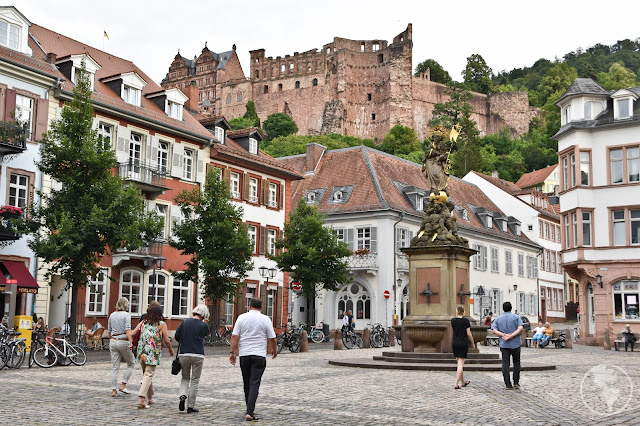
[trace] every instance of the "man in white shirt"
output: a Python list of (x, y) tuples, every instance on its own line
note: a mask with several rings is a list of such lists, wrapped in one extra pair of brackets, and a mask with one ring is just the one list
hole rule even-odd
[(277, 347), (276, 336), (270, 318), (260, 312), (262, 307), (262, 301), (258, 299), (251, 299), (249, 312), (242, 314), (237, 318), (232, 335), (229, 360), (232, 365), (236, 365), (236, 353), (239, 347), (240, 366), (243, 378), (246, 407), (246, 421), (257, 420), (254, 411), (262, 376), (266, 367), (266, 359), (267, 349), (272, 355), (272, 359), (277, 357)]

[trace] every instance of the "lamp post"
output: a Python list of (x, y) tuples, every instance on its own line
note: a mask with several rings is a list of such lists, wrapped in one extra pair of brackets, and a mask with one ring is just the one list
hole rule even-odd
[(153, 269), (152, 277), (153, 277), (152, 289), (153, 297), (156, 298), (157, 296), (155, 291), (156, 279), (156, 269), (163, 269), (166, 264), (167, 259), (161, 256), (157, 257), (150, 256), (146, 256), (143, 260), (144, 265), (146, 269)]
[[(275, 276), (278, 270), (277, 268), (267, 268), (266, 266), (262, 266), (258, 268), (258, 269), (261, 276), (266, 279), (266, 284), (267, 288), (267, 292), (268, 290), (269, 279), (273, 279)], [(265, 314), (267, 311), (267, 307), (265, 307)]]

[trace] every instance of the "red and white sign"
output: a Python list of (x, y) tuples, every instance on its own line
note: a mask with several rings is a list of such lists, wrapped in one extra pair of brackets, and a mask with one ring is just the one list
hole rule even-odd
[(292, 285), (293, 292), (294, 291), (298, 292), (302, 290), (302, 285), (298, 282), (293, 282)]
[(385, 290), (383, 294), (384, 294), (385, 299), (389, 299), (390, 295), (390, 292), (387, 290)]

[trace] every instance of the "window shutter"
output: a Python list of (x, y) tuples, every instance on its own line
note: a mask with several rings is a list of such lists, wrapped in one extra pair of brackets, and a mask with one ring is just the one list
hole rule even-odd
[(487, 269), (487, 248), (486, 246), (482, 246), (481, 255), (482, 253), (482, 269), (486, 271)]
[(260, 182), (260, 189), (261, 187), (260, 195), (260, 199), (259, 201), (261, 205), (268, 205), (269, 197), (269, 182), (265, 179), (261, 179)]
[(228, 188), (230, 188), (230, 169), (226, 168), (222, 170), (222, 177), (225, 181)]
[(503, 290), (500, 290), (499, 293), (498, 306), (499, 312), (500, 314), (504, 313), (502, 305), (503, 305), (503, 299), (504, 295)]
[(177, 143), (173, 143), (173, 160), (171, 170), (171, 176), (179, 178), (183, 178), (183, 164), (184, 148), (182, 144)]
[(281, 211), (284, 207), (283, 199), (284, 195), (284, 188), (282, 184), (278, 184), (278, 207)]
[(412, 240), (414, 237), (414, 231), (409, 231), (409, 242), (408, 240), (409, 247), (411, 244)]
[(259, 232), (259, 243), (258, 254), (260, 255), (264, 255), (266, 251), (267, 244), (268, 238), (267, 232), (267, 228), (263, 226), (261, 226)]
[(346, 242), (348, 246), (349, 250), (354, 251), (354, 229), (352, 228), (348, 228), (350, 229), (346, 229), (346, 233), (345, 238), (346, 236)]
[(36, 106), (36, 117), (33, 138), (34, 141), (41, 141), (43, 133), (47, 132), (48, 114), (48, 108), (49, 100), (45, 99), (38, 98)]
[(15, 112), (16, 106), (16, 90), (12, 89), (6, 89), (5, 106), (5, 112), (4, 121), (9, 122), (16, 122), (12, 116)]
[(370, 249), (371, 253), (377, 253), (377, 227), (371, 227), (370, 230), (371, 238), (371, 242)]
[(400, 239), (401, 231), (400, 229), (396, 229), (395, 242), (395, 251), (396, 253), (400, 253)]
[(196, 180), (196, 181), (200, 183), (204, 183), (205, 179), (205, 171), (204, 154), (204, 150), (196, 150), (197, 167)]
[(171, 223), (171, 235), (175, 235), (174, 230), (175, 225), (183, 223), (182, 222), (182, 216), (180, 208), (178, 205), (171, 205), (170, 207)]
[[(473, 313), (476, 315), (480, 315), (479, 301), (475, 296), (474, 298), (473, 309)], [(478, 286), (474, 286), (472, 291), (474, 294), (477, 293)]]
[(131, 133), (128, 128), (123, 126), (119, 130), (119, 134), (117, 140), (116, 147), (116, 158), (119, 163), (127, 163), (129, 156), (129, 148)]
[(279, 313), (285, 312), (284, 301), (284, 288), (279, 286), (278, 287), (276, 293), (276, 298), (277, 302), (276, 306), (280, 307), (280, 309), (276, 311), (279, 312), (278, 316), (276, 318), (275, 313), (276, 309), (274, 307), (274, 319), (277, 318), (275, 322), (277, 328), (283, 327), (283, 322), (282, 324), (283, 315)]
[(479, 252), (474, 255), (473, 256), (473, 265), (474, 269), (479, 269), (479, 262), (480, 254), (479, 245), (474, 243), (473, 248), (475, 250)]
[(146, 152), (147, 156), (147, 163), (152, 170), (157, 170), (158, 166), (157, 158), (158, 156), (159, 141), (157, 136), (149, 136), (147, 141), (149, 141)]
[(242, 181), (240, 187), (241, 185), (242, 191), (241, 198), (245, 201), (249, 201), (249, 178), (247, 173), (243, 173), (242, 178), (241, 176)]

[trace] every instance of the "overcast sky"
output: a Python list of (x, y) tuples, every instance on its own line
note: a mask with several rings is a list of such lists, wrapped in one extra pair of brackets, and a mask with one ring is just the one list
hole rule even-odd
[[(245, 75), (249, 74), (249, 50), (264, 48), (267, 56), (282, 56), (321, 47), (336, 36), (359, 40), (381, 39), (390, 41), (409, 24), (413, 24), (413, 67), (425, 59), (436, 59), (456, 80), (460, 80), (468, 56), (475, 53), (481, 54), (494, 72), (532, 65), (537, 59), (546, 58), (551, 60), (579, 47), (586, 48), (597, 43), (612, 44), (621, 39), (640, 37), (640, 30), (633, 23), (638, 16), (637, 0), (618, 0), (615, 5), (591, 0), (576, 1), (572, 0), (526, 2), (510, 0), (477, 1), (467, 0), (432, 1), (328, 0), (249, 0), (241, 1), (197, 0), (127, 0), (18, 0), (2, 3), (15, 6), (32, 22), (134, 62), (157, 83), (164, 77), (178, 49), (185, 58), (199, 55), (206, 41), (210, 50), (217, 52), (229, 50), (235, 44)], [(108, 33), (110, 40), (103, 38), (103, 29)]]

